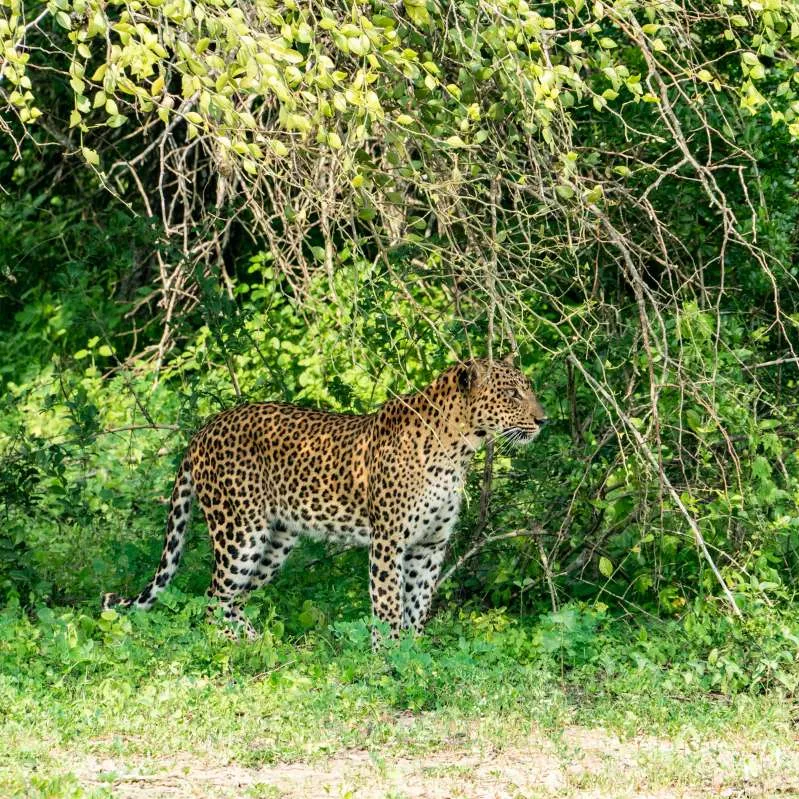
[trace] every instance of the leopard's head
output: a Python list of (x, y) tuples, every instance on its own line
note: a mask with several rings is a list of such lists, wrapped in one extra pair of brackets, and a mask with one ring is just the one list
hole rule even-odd
[(527, 377), (508, 361), (490, 361), (486, 359), (476, 359), (465, 362), (458, 369), (458, 385), (465, 398), (470, 414), (473, 434), (479, 438), (501, 437), (512, 442), (522, 444), (529, 443), (537, 437), (547, 420), (546, 413), (536, 396)]

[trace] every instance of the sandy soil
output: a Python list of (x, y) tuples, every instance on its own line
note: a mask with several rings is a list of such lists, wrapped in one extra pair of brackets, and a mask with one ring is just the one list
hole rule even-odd
[(570, 727), (555, 735), (541, 733), (496, 750), (443, 749), (418, 757), (381, 757), (379, 753), (357, 750), (340, 753), (325, 760), (279, 764), (252, 768), (186, 755), (178, 758), (141, 760), (88, 756), (68, 759), (70, 770), (85, 788), (110, 787), (114, 796), (126, 799), (155, 799), (161, 797), (308, 799), (336, 797), (342, 799), (512, 799), (543, 797), (646, 799), (717, 797), (724, 799), (752, 799), (756, 797), (799, 797), (799, 749), (757, 748), (749, 742), (737, 747), (736, 742), (699, 740), (678, 745), (669, 740), (643, 736), (622, 740), (600, 728)]

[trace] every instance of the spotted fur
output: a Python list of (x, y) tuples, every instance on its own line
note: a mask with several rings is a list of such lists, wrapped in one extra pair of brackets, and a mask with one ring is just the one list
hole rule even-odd
[(196, 496), (207, 522), (216, 562), (208, 594), (219, 601), (226, 618), (255, 635), (240, 608), (247, 593), (270, 581), (302, 534), (369, 545), (370, 593), (374, 616), (387, 622), (394, 636), (404, 627), (420, 632), (428, 613), (448, 541), (458, 517), (466, 471), (475, 451), (487, 437), (501, 434), (523, 444), (535, 439), (546, 416), (523, 374), (506, 362), (475, 360), (451, 367), (420, 393), (387, 401), (376, 413), (361, 416), (340, 414), (276, 403), (242, 405), (219, 414), (195, 435), (180, 466), (174, 486), (161, 561), (150, 584), (133, 600), (105, 594), (102, 607), (127, 606), (149, 609), (174, 576), (182, 554), (193, 500)]

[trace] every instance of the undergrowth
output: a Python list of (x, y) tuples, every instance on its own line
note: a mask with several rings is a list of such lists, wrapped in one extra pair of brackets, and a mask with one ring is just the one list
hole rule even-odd
[(319, 759), (341, 751), (366, 749), (409, 756), (455, 745), (501, 747), (537, 729), (556, 731), (569, 725), (604, 726), (622, 736), (697, 728), (768, 736), (790, 728), (794, 692), (799, 681), (799, 613), (764, 607), (752, 610), (742, 622), (708, 607), (693, 608), (677, 620), (642, 620), (619, 616), (600, 604), (575, 603), (518, 618), (504, 610), (446, 604), (421, 638), (407, 638), (372, 652), (365, 585), (335, 578), (338, 571), (353, 573), (353, 563), (332, 564), (333, 579), (309, 569), (308, 550), (276, 583), (253, 597), (246, 609), (262, 633), (257, 641), (231, 641), (205, 620), (205, 598), (172, 587), (151, 613), (100, 611), (91, 605), (54, 606), (13, 596), (0, 615), (0, 795), (64, 797), (113, 796), (103, 788), (88, 794), (65, 764), (73, 757), (159, 758), (211, 751), (218, 758), (248, 767)]

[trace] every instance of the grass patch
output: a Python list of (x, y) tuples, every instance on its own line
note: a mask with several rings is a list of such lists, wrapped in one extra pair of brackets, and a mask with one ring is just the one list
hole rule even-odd
[[(0, 796), (115, 796), (132, 777), (144, 784), (188, 758), (192, 774), (200, 763), (242, 770), (241, 783), (257, 793), (258, 773), (284, 773), (288, 763), (322, 771), (331, 759), (347, 763), (350, 770), (373, 772), (388, 785), (402, 761), (418, 761), (415, 778), (449, 785), (466, 781), (468, 770), (497, 756), (512, 759), (531, 741), (547, 753), (548, 770), (558, 773), (557, 790), (610, 790), (627, 742), (634, 748), (636, 766), (651, 786), (683, 784), (687, 776), (713, 772), (707, 751), (695, 742), (717, 741), (725, 753), (740, 751), (763, 762), (764, 752), (790, 749), (795, 708), (788, 688), (796, 666), (784, 658), (769, 670), (759, 661), (751, 660), (734, 681), (728, 678), (726, 660), (755, 645), (767, 659), (783, 652), (796, 620), (784, 617), (744, 624), (722, 652), (710, 631), (703, 638), (690, 623), (669, 623), (646, 629), (615, 621), (597, 610), (573, 605), (524, 623), (501, 612), (444, 613), (432, 622), (424, 639), (407, 639), (377, 654), (371, 652), (367, 619), (326, 620), (313, 604), (295, 610), (316, 620), (303, 634), (290, 633), (266, 598), (255, 599), (254, 611), (265, 634), (256, 642), (230, 642), (203, 620), (203, 601), (174, 595), (150, 614), (93, 613), (89, 609), (40, 607), (31, 615), (12, 602), (0, 615)], [(368, 753), (369, 765), (348, 762), (354, 753)], [(588, 757), (594, 765), (576, 776), (570, 772)], [(793, 760), (782, 764), (784, 774), (793, 775)], [(769, 626), (771, 639), (752, 637)]]

